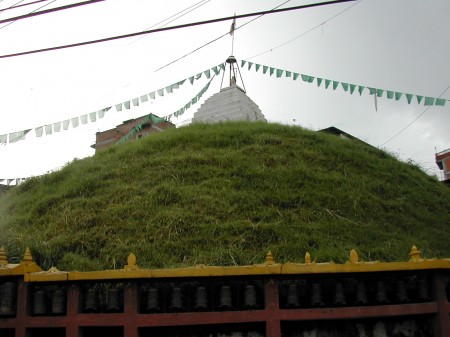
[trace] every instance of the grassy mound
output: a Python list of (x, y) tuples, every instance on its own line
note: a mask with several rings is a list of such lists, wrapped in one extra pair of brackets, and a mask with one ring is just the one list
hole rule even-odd
[(238, 265), (262, 262), (267, 251), (271, 250), (278, 262), (302, 262), (306, 250), (318, 261), (346, 261), (350, 248), (357, 248), (361, 259), (391, 261), (407, 260), (410, 245), (417, 244), (425, 257), (450, 257), (450, 190), (412, 164), (400, 162), (386, 153), (359, 142), (344, 140), (334, 136), (276, 124), (252, 123), (226, 123), (214, 125), (195, 125), (172, 130), (107, 150), (92, 157), (72, 162), (61, 170), (39, 178), (30, 179), (18, 187), (0, 196), (0, 244), (6, 247), (10, 258), (20, 259), (26, 246), (30, 247), (36, 261), (45, 268), (55, 265), (64, 270), (86, 270), (122, 267), (129, 252), (135, 252), (141, 267), (177, 267), (197, 264)]

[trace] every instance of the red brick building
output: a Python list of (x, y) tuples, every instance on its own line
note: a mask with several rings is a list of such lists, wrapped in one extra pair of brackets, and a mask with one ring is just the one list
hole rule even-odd
[(441, 170), (443, 170), (443, 175), (444, 179), (443, 181), (450, 186), (450, 149), (446, 149), (448, 150), (445, 150), (435, 154), (436, 162), (436, 163)]
[(175, 127), (174, 124), (159, 117), (153, 114), (142, 116), (135, 119), (126, 120), (121, 124), (112, 129), (96, 133), (96, 143), (91, 146), (93, 148), (97, 151), (105, 149), (115, 144), (145, 137), (156, 132), (161, 132), (165, 129)]

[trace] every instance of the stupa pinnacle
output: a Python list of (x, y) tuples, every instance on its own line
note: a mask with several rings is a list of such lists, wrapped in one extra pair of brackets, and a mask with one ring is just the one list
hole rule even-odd
[[(226, 61), (229, 65), (229, 86), (221, 89), (218, 93), (215, 94), (205, 101), (194, 115), (192, 122), (214, 123), (228, 121), (244, 120), (245, 121), (267, 121), (258, 106), (247, 96), (241, 75), (234, 56), (230, 56)], [(238, 73), (242, 84), (243, 89), (237, 85), (237, 77)]]

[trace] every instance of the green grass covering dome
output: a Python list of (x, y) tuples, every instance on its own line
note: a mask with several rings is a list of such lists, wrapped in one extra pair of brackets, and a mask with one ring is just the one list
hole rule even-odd
[(159, 268), (190, 266), (197, 264), (222, 265), (242, 265), (262, 262), (267, 251), (272, 251), (277, 262), (303, 262), (306, 251), (318, 262), (345, 262), (352, 247), (356, 248), (361, 260), (407, 261), (410, 247), (414, 244), (420, 248), (424, 257), (450, 257), (450, 190), (414, 165), (401, 162), (384, 152), (356, 140), (350, 141), (331, 135), (309, 131), (297, 127), (263, 123), (224, 123), (212, 125), (199, 124), (171, 130), (106, 150), (86, 159), (74, 161), (59, 171), (29, 180), (0, 196), (0, 246), (6, 247), (10, 262), (19, 261), (28, 245), (36, 262), (44, 268), (55, 266), (62, 270), (91, 270), (121, 268), (130, 252), (136, 253), (140, 267)]

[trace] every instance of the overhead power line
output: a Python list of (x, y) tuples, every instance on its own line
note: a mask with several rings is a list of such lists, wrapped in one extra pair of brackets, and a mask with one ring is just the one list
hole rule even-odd
[(0, 24), (12, 21), (15, 21), (32, 17), (50, 13), (54, 12), (68, 9), (81, 6), (92, 4), (94, 3), (106, 1), (107, 0), (89, 0), (91, 1), (86, 1), (67, 5), (59, 7), (52, 8), (47, 10), (37, 12), (33, 12), (23, 15), (10, 18), (6, 19), (0, 20)]
[(20, 5), (14, 6), (14, 5), (10, 7), (2, 9), (0, 9), (0, 13), (1, 12), (8, 10), (17, 8), (26, 6), (42, 2), (49, 1), (47, 0), (39, 0), (37, 1), (32, 2), (28, 3), (27, 3)]
[[(296, 6), (287, 8), (264, 11), (244, 14), (196, 22), (173, 26), (138, 32), (121, 35), (100, 39), (53, 47), (40, 49), (36, 50), (16, 53), (12, 54), (0, 55), (0, 58), (5, 58), (25, 55), (56, 50), (64, 49), (93, 44), (127, 38), (147, 34), (196, 26), (231, 20), (236, 19), (256, 16), (261, 15), (272, 14), (302, 9), (317, 7), (325, 5), (336, 4), (354, 1), (356, 0), (335, 0), (337, 1), (332, 1)], [(92, 1), (87, 1), (91, 3), (106, 0), (96, 0)]]
[[(379, 146), (383, 146), (398, 136), (402, 133), (407, 129), (417, 120), (424, 114), (428, 111), (428, 109), (432, 107), (430, 104), (422, 113), (421, 113), (416, 117), (409, 123), (403, 128), (393, 136)], [(444, 95), (447, 90), (450, 89), (450, 86), (449, 86), (437, 97), (439, 98), (443, 95)]]
[[(229, 32), (226, 32), (226, 33), (206, 43), (199, 47), (195, 48), (195, 49), (172, 61), (160, 67), (153, 72), (158, 72), (158, 71), (167, 67), (188, 56), (205, 47), (215, 42), (228, 35), (229, 35)], [(265, 15), (259, 15), (251, 20), (235, 28), (235, 30), (237, 30), (250, 23), (260, 18)], [(274, 10), (291, 1), (292, 0), (287, 0), (281, 4), (271, 9)]]
[[(176, 20), (201, 7), (211, 1), (212, 0), (202, 0), (172, 15), (165, 19), (158, 22), (147, 28), (145, 29), (148, 30), (163, 23), (163, 22), (168, 21), (159, 27), (164, 27), (168, 25), (170, 23)], [(141, 39), (145, 37), (146, 36), (141, 36), (136, 41), (129, 43), (132, 44), (140, 40)]]
[(281, 44), (269, 49), (265, 51), (247, 58), (245, 59), (249, 60), (273, 51), (286, 45), (289, 44), (299, 38), (304, 36), (309, 33), (320, 27), (323, 27), (324, 24), (330, 21), (349, 10), (353, 7), (359, 4), (362, 0), (358, 0), (358, 1), (342, 11), (338, 13), (326, 20), (315, 26), (304, 32), (285, 42)]
[(5, 9), (1, 10), (0, 9), (0, 13), (19, 4), (24, 1), (26, 0), (21, 0), (15, 3), (9, 7)]
[[(39, 10), (40, 9), (45, 7), (48, 6), (58, 0), (54, 0), (50, 2), (49, 2), (42, 6), (30, 12), (30, 13), (28, 14), (33, 13)], [(13, 21), (11, 22), (10, 22), (0, 27), (0, 29), (2, 29), (16, 22), (17, 21)]]

